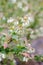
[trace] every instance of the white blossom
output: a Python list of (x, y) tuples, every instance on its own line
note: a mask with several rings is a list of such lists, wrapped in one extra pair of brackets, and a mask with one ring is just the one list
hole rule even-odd
[[(24, 16), (25, 17), (20, 20), (23, 22), (22, 26), (28, 26), (32, 23), (34, 22), (34, 16), (33, 18), (32, 14), (28, 13), (30, 14), (27, 14)], [(33, 32), (32, 31), (32, 33), (33, 33)]]
[(28, 6), (26, 6), (21, 9), (25, 12), (29, 11), (28, 10)]
[(22, 26), (26, 26), (25, 27), (29, 25), (29, 22), (26, 22), (22, 24)]
[(30, 49), (26, 52), (30, 53), (34, 53), (35, 51), (35, 49), (31, 48), (33, 49)]
[(3, 59), (6, 58), (5, 54), (2, 54), (2, 57)]
[(34, 17), (32, 13), (29, 13), (25, 15), (28, 17), (28, 21), (30, 22), (34, 22)]
[(31, 33), (32, 34), (35, 32), (32, 30)]
[(6, 58), (6, 55), (2, 53), (0, 53), (0, 61), (3, 61), (1, 60)]
[(3, 20), (7, 20), (6, 19), (3, 15)]
[(12, 3), (16, 3), (16, 0), (11, 0)]
[(18, 8), (22, 8), (22, 2), (18, 2), (17, 6)]
[(0, 61), (2, 61), (2, 56), (0, 52)]
[(20, 22), (16, 21), (15, 20), (14, 25), (18, 25), (19, 23)]
[(0, 56), (0, 61), (2, 61), (2, 58)]
[(28, 51), (26, 52), (30, 53), (34, 53), (35, 51), (34, 47), (33, 49), (32, 47), (30, 43), (29, 43), (27, 47), (28, 47)]
[(43, 27), (40, 27), (39, 29), (42, 33), (43, 31)]
[(9, 32), (13, 32), (13, 30), (11, 28)]
[(13, 60), (14, 65), (16, 65), (16, 60)]
[(30, 25), (30, 22), (27, 20), (29, 19), (23, 21), (25, 22), (21, 25), (24, 26), (25, 26), (25, 27)]
[(39, 33), (39, 29), (35, 29), (35, 32), (38, 33)]
[(28, 47), (31, 48), (31, 44), (28, 44)]
[(10, 23), (14, 21), (14, 20), (11, 16), (7, 21), (7, 23)]
[(27, 61), (26, 62), (29, 60), (27, 59), (29, 58), (25, 57), (24, 56), (23, 61)]
[(34, 22), (34, 18), (31, 14), (29, 17), (28, 15), (28, 19), (30, 22)]
[(32, 34), (31, 33), (30, 38), (33, 39), (37, 38), (37, 35)]

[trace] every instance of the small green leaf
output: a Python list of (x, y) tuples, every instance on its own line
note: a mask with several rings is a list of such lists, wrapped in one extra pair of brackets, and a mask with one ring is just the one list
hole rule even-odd
[(0, 27), (0, 32), (2, 32), (4, 28), (2, 27)]

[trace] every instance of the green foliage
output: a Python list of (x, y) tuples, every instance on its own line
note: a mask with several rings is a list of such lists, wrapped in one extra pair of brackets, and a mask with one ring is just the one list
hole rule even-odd
[(34, 58), (35, 60), (39, 62), (42, 61), (43, 63), (43, 56), (38, 56), (37, 54)]
[(13, 61), (6, 58), (6, 60), (5, 58), (2, 62), (2, 65), (14, 65)]
[(4, 28), (2, 27), (0, 27), (0, 32), (2, 32)]
[(18, 40), (18, 36), (16, 32), (15, 34), (14, 30), (12, 34), (12, 39), (17, 41)]
[(3, 45), (6, 37), (7, 36), (3, 35), (0, 37), (0, 47)]
[(0, 52), (3, 53), (7, 54), (11, 51), (10, 50), (9, 48), (6, 48), (5, 50), (3, 46), (0, 47)]
[(40, 56), (35, 56), (35, 60), (38, 61), (40, 61)]
[(23, 46), (19, 46), (21, 45), (14, 47), (14, 52), (15, 54), (19, 54), (19, 53), (24, 51), (25, 50), (27, 49)]

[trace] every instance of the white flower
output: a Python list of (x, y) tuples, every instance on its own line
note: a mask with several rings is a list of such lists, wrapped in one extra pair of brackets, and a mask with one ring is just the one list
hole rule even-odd
[(23, 60), (24, 61), (26, 61), (27, 63), (28, 59), (29, 58), (24, 57)]
[(43, 31), (43, 27), (40, 27), (39, 29), (42, 33)]
[(14, 65), (16, 65), (16, 60), (13, 60)]
[(38, 33), (39, 33), (39, 29), (35, 29), (35, 32)]
[(31, 14), (27, 14), (26, 16), (25, 14), (25, 17), (21, 19), (23, 23), (22, 26), (28, 26), (32, 23), (34, 22), (34, 18)]
[(25, 7), (21, 9), (25, 12), (29, 11), (28, 10), (28, 6), (25, 6)]
[(16, 21), (15, 20), (14, 25), (18, 25), (19, 23), (20, 22)]
[(16, 0), (11, 0), (12, 3), (16, 3)]
[(6, 19), (3, 15), (3, 20), (7, 20)]
[(11, 30), (10, 28), (10, 32), (13, 32), (12, 28)]
[(30, 49), (26, 52), (30, 53), (34, 53), (35, 51), (35, 49)]
[(22, 26), (27, 26), (28, 25), (27, 21), (26, 23), (23, 23)]
[(6, 58), (5, 54), (2, 54), (2, 57), (3, 59)]
[(21, 20), (22, 24), (24, 21), (24, 19), (22, 17)]
[(30, 38), (33, 39), (37, 38), (37, 35), (32, 34), (31, 33)]
[(31, 48), (31, 44), (28, 44), (28, 47)]
[(0, 54), (0, 61), (2, 61), (2, 59), (6, 58), (5, 54), (1, 53)]
[(11, 16), (10, 19), (7, 20), (7, 23), (10, 23), (14, 21), (14, 20)]
[(35, 32), (32, 30), (31, 33), (32, 34)]
[(34, 22), (34, 16), (30, 13), (26, 15), (28, 18), (29, 23), (30, 22)]
[(33, 20), (35, 19), (31, 16), (28, 16), (28, 20), (31, 22), (35, 21)]
[(0, 56), (0, 61), (2, 61), (2, 58)]
[(22, 8), (22, 2), (18, 2), (17, 6), (18, 8)]
[(0, 61), (2, 61), (2, 56), (0, 52)]
[(29, 21), (28, 20), (22, 24), (22, 26), (26, 26), (25, 27), (30, 25)]

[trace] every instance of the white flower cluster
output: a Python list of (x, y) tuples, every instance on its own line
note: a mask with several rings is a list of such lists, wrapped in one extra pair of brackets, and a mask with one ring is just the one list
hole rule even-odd
[(0, 61), (1, 61), (6, 58), (6, 55), (2, 53), (0, 53)]
[(22, 2), (18, 2), (17, 5), (18, 8), (22, 8)]
[(34, 53), (35, 51), (35, 49), (31, 47), (31, 44), (28, 44), (28, 51), (26, 52), (30, 53)]
[(16, 0), (8, 0), (12, 3), (16, 3)]
[(29, 8), (27, 4), (26, 6), (21, 9), (25, 12), (27, 12)]
[(14, 20), (11, 16), (7, 21), (7, 23), (10, 23), (14, 21)]
[(29, 14), (24, 16), (25, 17), (21, 19), (23, 23), (22, 26), (26, 26), (25, 27), (30, 25), (30, 24), (34, 22), (34, 18), (30, 12)]
[(26, 61), (27, 63), (28, 59), (27, 57), (23, 57), (23, 61)]
[[(23, 12), (27, 12), (29, 10), (29, 6), (27, 0), (21, 0), (23, 1), (18, 1), (17, 3), (17, 7), (21, 9), (22, 9)], [(24, 7), (23, 5), (24, 3)]]

